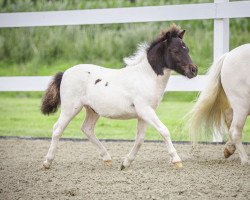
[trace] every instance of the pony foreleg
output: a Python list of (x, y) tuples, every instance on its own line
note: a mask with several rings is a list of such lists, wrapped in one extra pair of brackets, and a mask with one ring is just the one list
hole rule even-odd
[(111, 157), (104, 146), (102, 144), (98, 139), (95, 134), (94, 132), (94, 128), (96, 123), (100, 116), (91, 109), (92, 108), (86, 107), (86, 117), (84, 122), (82, 126), (82, 130), (86, 135), (91, 143), (92, 143), (97, 147), (100, 152), (100, 154), (105, 164), (109, 166), (112, 165), (112, 161)]
[(139, 149), (142, 144), (144, 140), (145, 132), (146, 132), (147, 124), (144, 120), (140, 119), (138, 119), (137, 128), (137, 133), (134, 145), (130, 152), (125, 158), (121, 166), (121, 170), (122, 170), (130, 166), (130, 165), (135, 158), (136, 154), (138, 153)]
[(181, 160), (177, 153), (177, 152), (173, 145), (171, 140), (169, 131), (167, 128), (160, 120), (157, 116), (154, 110), (149, 106), (143, 106), (141, 102), (137, 104), (139, 105), (135, 105), (136, 110), (139, 116), (149, 124), (153, 126), (161, 135), (162, 136), (167, 147), (168, 152), (171, 158), (171, 162), (178, 168), (181, 168), (182, 166)]

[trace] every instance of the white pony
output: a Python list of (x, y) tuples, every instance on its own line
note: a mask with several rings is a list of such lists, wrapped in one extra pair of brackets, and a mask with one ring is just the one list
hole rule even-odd
[(201, 132), (215, 129), (218, 132), (224, 131), (228, 132), (229, 128), (229, 139), (224, 150), (224, 156), (227, 158), (233, 154), (237, 148), (242, 165), (243, 164), (249, 163), (247, 154), (241, 142), (242, 132), (247, 117), (250, 113), (250, 77), (249, 79), (250, 71), (250, 44), (245, 44), (234, 49), (228, 53), (224, 54), (220, 59), (213, 64), (208, 74), (209, 81), (207, 86), (201, 93), (196, 104), (191, 112), (190, 131), (191, 135), (193, 135), (193, 139), (195, 139), (196, 135)]
[(126, 157), (122, 164), (121, 169), (128, 167), (134, 159), (144, 139), (147, 124), (152, 125), (162, 136), (165, 142), (172, 161), (178, 167), (182, 166), (181, 160), (176, 151), (172, 143), (168, 129), (160, 120), (156, 115), (155, 111), (161, 100), (172, 69), (190, 78), (197, 76), (197, 67), (193, 65), (188, 53), (188, 49), (182, 39), (185, 32), (178, 27), (173, 25), (159, 37), (149, 45), (141, 46), (135, 55), (125, 60), (127, 67), (117, 70), (104, 68), (99, 66), (88, 64), (77, 65), (67, 70), (63, 73), (58, 73), (54, 78), (43, 97), (41, 111), (45, 114), (54, 113), (61, 102), (61, 114), (54, 126), (51, 144), (43, 164), (45, 168), (49, 168), (54, 158), (56, 148), (58, 141), (64, 130), (73, 117), (81, 111), (83, 107), (86, 109), (86, 117), (81, 130), (86, 134), (88, 138), (98, 149), (103, 160), (107, 165), (111, 165), (112, 161), (110, 156), (106, 149), (96, 137), (94, 131), (95, 125), (100, 116), (116, 119), (123, 119), (138, 118), (137, 133), (134, 145), (131, 151)]

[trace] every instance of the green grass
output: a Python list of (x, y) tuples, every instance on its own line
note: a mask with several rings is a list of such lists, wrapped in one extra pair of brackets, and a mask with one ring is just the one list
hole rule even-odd
[[(8, 97), (0, 94), (0, 136), (21, 136), (44, 137), (51, 137), (52, 126), (58, 118), (59, 112), (51, 116), (45, 116), (41, 114), (39, 109), (40, 105), (40, 98), (32, 98)], [(171, 101), (175, 95), (170, 95), (169, 101), (163, 101), (160, 105), (157, 111), (158, 116), (169, 129), (173, 140), (178, 141), (188, 141), (189, 137), (186, 132), (182, 130), (183, 125), (184, 123), (183, 118), (188, 111), (189, 111), (193, 104), (185, 101)], [(96, 125), (96, 133), (98, 138), (107, 139), (134, 139), (136, 130), (136, 120), (113, 120), (101, 118)], [(82, 112), (70, 123), (63, 135), (63, 137), (72, 138), (85, 138), (80, 130), (80, 128), (84, 118), (84, 112)], [(161, 140), (161, 138), (157, 132), (151, 127), (149, 127), (146, 135), (146, 139), (151, 140)], [(243, 141), (250, 141), (250, 121), (248, 118), (244, 131)], [(211, 141), (211, 136), (204, 136), (204, 140)]]

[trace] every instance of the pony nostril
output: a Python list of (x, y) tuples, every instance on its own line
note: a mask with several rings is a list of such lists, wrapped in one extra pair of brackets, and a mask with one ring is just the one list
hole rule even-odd
[(192, 66), (191, 68), (191, 72), (195, 75), (197, 74), (197, 68)]

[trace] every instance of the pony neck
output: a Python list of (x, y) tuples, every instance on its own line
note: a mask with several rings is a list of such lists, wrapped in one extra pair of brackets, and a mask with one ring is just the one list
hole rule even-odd
[(126, 67), (134, 67), (141, 71), (142, 73), (146, 73), (156, 81), (159, 88), (164, 88), (164, 90), (171, 74), (172, 69), (165, 68), (163, 72), (165, 73), (162, 75), (157, 75), (148, 61), (147, 54), (147, 52), (148, 44), (144, 43), (139, 45), (137, 51), (131, 56), (123, 59), (126, 65)]

